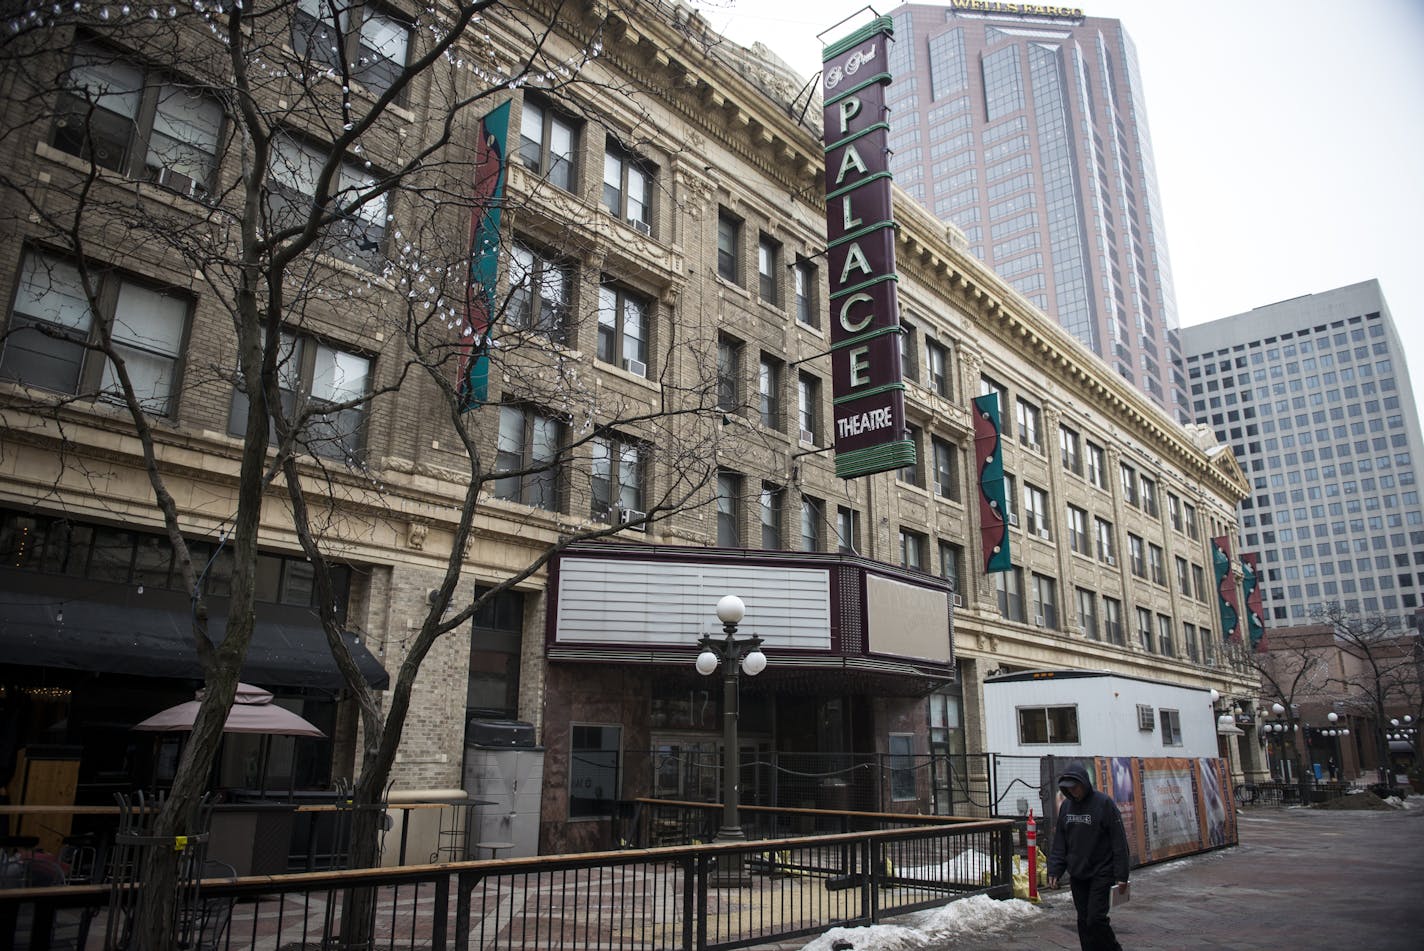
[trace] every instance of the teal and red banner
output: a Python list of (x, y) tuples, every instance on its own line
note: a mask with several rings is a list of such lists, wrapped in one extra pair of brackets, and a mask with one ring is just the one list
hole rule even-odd
[(1238, 643), (1242, 640), (1242, 635), (1237, 607), (1235, 579), (1231, 569), (1230, 536), (1218, 536), (1211, 539), (1213, 567), (1215, 575), (1223, 640)]
[(466, 411), (482, 405), (488, 400), (489, 357), (500, 275), (501, 215), (505, 194), (510, 102), (505, 102), (482, 118), (476, 148), (470, 236), (470, 272), (467, 286), (461, 357), (457, 385), (461, 410)]
[(833, 431), (837, 476), (851, 478), (899, 468), (916, 462), (916, 446), (906, 432), (901, 350), (888, 144), (889, 125), (885, 94), (892, 77), (888, 70), (888, 45), (892, 40), (892, 19), (881, 17), (823, 50), (823, 79), (826, 207), (833, 402)]
[(1002, 456), (1002, 430), (998, 393), (990, 393), (973, 399), (974, 413), (974, 444), (979, 483), (980, 532), (986, 573), (1008, 571), (1012, 568), (1009, 537), (1007, 531), (1005, 478)]
[(1242, 565), (1242, 593), (1247, 615), (1247, 631), (1251, 650), (1258, 650), (1264, 636), (1264, 626), (1259, 559), (1259, 553), (1242, 553), (1240, 557)]

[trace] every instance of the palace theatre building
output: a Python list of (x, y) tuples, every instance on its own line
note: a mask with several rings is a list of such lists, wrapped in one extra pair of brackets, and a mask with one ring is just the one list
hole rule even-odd
[[(575, 62), (597, 36), (601, 52), (580, 67), (585, 82), (513, 90), (506, 240), (560, 283), (571, 321), (562, 358), (624, 407), (672, 407), (701, 382), (715, 384), (719, 420), (693, 454), (714, 468), (689, 506), (645, 525), (637, 518), (680, 471), (655, 430), (567, 461), (566, 491), (545, 498), (492, 482), (464, 560), (462, 595), (505, 579), (567, 538), (567, 528), (613, 495), (622, 532), (567, 548), (433, 649), (423, 664), (392, 777), (401, 796), (462, 788), (481, 800), (507, 794), (516, 854), (612, 846), (621, 803), (640, 796), (718, 799), (725, 667), (698, 673), (703, 638), (726, 641), (718, 600), (736, 594), (746, 606), (735, 637), (759, 637), (765, 668), (737, 679), (743, 801), (786, 805), (968, 812), (986, 808), (950, 780), (973, 772), (984, 747), (982, 681), (990, 671), (1077, 667), (1254, 696), (1224, 640), (1210, 538), (1236, 534), (1234, 508), (1248, 488), (1233, 459), (1205, 430), (1179, 426), (968, 253), (962, 234), (927, 215), (874, 168), (876, 130), (836, 98), (851, 87), (849, 55), (871, 73), (886, 37), (843, 49), (837, 89), (820, 84), (827, 110), (765, 49), (740, 50), (685, 8), (532, 4), (524, 12), (552, 23), (550, 62)], [(137, 575), (162, 532), (136, 446), (114, 413), (75, 402), (62, 439), (14, 409), (5, 422), (28, 434), (0, 459), (4, 600), (31, 605), (0, 624), (7, 711), (28, 704), (15, 743), (84, 743), (77, 723), (102, 724), (109, 737), (194, 690), (191, 669), (144, 663), (157, 629), (180, 627), (189, 601), (170, 585)], [(379, 505), (347, 486), (331, 500), (348, 576), (342, 607), (372, 684), (394, 676), (447, 558), (469, 467), (423, 428), (419, 390), (403, 387), (375, 402), (363, 422), (364, 467), (351, 484), (380, 485)], [(262, 530), (269, 661), (243, 675), (317, 721), (332, 739), (284, 784), (326, 785), (356, 768), (357, 722), (338, 683), (276, 649), (315, 628), (300, 548), (276, 515)], [(241, 444), (228, 430), (232, 382), (193, 378), (163, 421), (183, 521), (195, 538), (218, 539)], [(52, 629), (58, 602), (84, 600), (63, 612), (64, 629), (102, 647), (121, 606), (136, 650), (105, 661), (27, 653), (20, 623)], [(221, 366), (232, 353), (222, 305), (194, 289), (186, 353)], [(374, 341), (333, 314), (310, 350), (369, 360), (375, 386), (396, 375)], [(478, 419), (489, 457), (519, 465), (515, 426), (548, 421), (489, 405)], [(24, 556), (36, 532), (78, 532), (101, 557), (84, 568)], [(0, 247), (4, 319), (11, 322), (33, 235)], [(97, 501), (90, 482), (54, 477), (59, 457), (103, 462), (106, 497)], [(976, 398), (995, 395), (991, 480), (976, 444)], [(56, 149), (30, 141), (10, 159), (38, 179), (59, 168)], [(856, 160), (825, 162), (840, 133), (868, 137)], [(538, 32), (494, 19), (485, 25), (513, 50)], [(108, 681), (119, 693), (87, 713), (74, 698)], [(0, 356), (0, 397), (21, 392), (9, 351)], [(114, 262), (144, 271), (138, 248), (113, 248)], [(843, 200), (864, 178), (884, 193)], [(519, 761), (499, 776), (501, 748)], [(109, 557), (123, 534), (124, 565)]]

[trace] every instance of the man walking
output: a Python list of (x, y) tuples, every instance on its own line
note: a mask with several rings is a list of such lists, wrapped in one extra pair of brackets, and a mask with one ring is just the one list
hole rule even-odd
[(1073, 763), (1060, 776), (1058, 787), (1067, 798), (1059, 807), (1047, 870), (1049, 888), (1058, 888), (1062, 876), (1067, 873), (1077, 914), (1077, 925), (1082, 951), (1123, 951), (1110, 924), (1109, 911), (1114, 886), (1122, 901), (1128, 897), (1129, 856), (1125, 831), (1119, 810), (1109, 796), (1094, 789), (1085, 768)]

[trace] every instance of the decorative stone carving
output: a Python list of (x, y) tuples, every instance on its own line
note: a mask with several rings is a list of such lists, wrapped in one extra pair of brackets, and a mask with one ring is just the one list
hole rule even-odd
[(426, 521), (412, 521), (408, 523), (406, 543), (408, 548), (415, 550), (423, 550), (430, 526)]

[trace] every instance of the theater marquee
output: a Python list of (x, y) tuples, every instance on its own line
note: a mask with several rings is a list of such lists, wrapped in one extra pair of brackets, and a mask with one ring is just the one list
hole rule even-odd
[(883, 16), (823, 51), (823, 82), (827, 209), (828, 268), (834, 407), (834, 441), (837, 476), (850, 478), (898, 468), (916, 461), (915, 445), (907, 436), (901, 370), (891, 190), (887, 148), (888, 126), (885, 93), (891, 79), (888, 69), (888, 43), (892, 41), (892, 20)]

